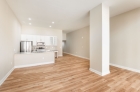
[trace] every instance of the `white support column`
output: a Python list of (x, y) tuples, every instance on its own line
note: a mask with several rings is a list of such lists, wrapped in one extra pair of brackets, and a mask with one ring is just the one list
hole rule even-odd
[(109, 33), (110, 33), (109, 26), (110, 25), (109, 20), (109, 7), (103, 4), (101, 4), (99, 5), (90, 11), (90, 70), (102, 76), (103, 76), (110, 73), (109, 68), (109, 55), (110, 57), (109, 48), (109, 44), (110, 40)]

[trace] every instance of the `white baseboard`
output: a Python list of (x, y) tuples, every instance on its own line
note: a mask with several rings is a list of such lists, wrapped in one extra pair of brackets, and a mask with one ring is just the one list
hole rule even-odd
[(110, 63), (111, 66), (113, 66), (124, 69), (135, 72), (140, 73), (140, 70), (127, 67), (115, 64)]
[(103, 73), (91, 68), (89, 68), (90, 71), (95, 73), (101, 76), (105, 76), (106, 75), (111, 73), (108, 71)]
[(74, 56), (82, 58), (89, 60), (89, 58), (84, 57), (73, 54), (65, 52), (62, 52), (73, 56)]
[(0, 87), (4, 82), (9, 76), (13, 71), (14, 70), (14, 66), (4, 77), (1, 81), (0, 79)]
[(90, 71), (95, 73), (101, 76), (102, 76), (102, 73), (98, 71), (91, 68), (89, 68)]
[(16, 66), (13, 68), (20, 68), (29, 67), (41, 65), (47, 64), (51, 64), (55, 62), (46, 62), (44, 63), (39, 63), (35, 64), (23, 65)]

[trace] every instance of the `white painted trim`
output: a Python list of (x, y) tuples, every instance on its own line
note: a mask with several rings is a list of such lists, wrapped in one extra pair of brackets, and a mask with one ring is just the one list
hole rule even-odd
[(90, 71), (95, 73), (101, 76), (102, 76), (102, 73), (98, 71), (91, 68), (89, 68)]
[(105, 76), (106, 75), (111, 73), (109, 71), (102, 73), (94, 69), (90, 68), (89, 69), (90, 71), (95, 73), (101, 76)]
[(127, 67), (115, 64), (110, 63), (111, 66), (113, 66), (124, 69), (135, 72), (140, 73), (140, 70)]
[(13, 68), (20, 68), (29, 67), (41, 65), (47, 64), (51, 64), (55, 62), (46, 62), (44, 63), (39, 63), (35, 64), (23, 65), (16, 66)]
[(1, 81), (0, 79), (0, 87), (4, 82), (9, 76), (13, 71), (14, 70), (14, 66), (4, 77)]
[(103, 76), (110, 74), (110, 71), (106, 71), (108, 72), (103, 72), (102, 75)]
[(89, 60), (89, 58), (84, 57), (73, 54), (65, 52), (62, 52), (73, 56), (74, 56), (82, 58)]

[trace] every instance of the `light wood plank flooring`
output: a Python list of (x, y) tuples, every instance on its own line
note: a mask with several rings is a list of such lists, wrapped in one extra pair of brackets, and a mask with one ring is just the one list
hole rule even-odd
[(27, 68), (15, 69), (12, 73), (0, 88), (0, 92), (140, 92), (140, 74), (122, 69), (110, 66), (111, 72), (112, 73), (103, 77), (102, 77), (90, 71), (89, 70), (89, 61), (85, 59), (83, 59), (76, 57), (70, 55), (64, 54), (64, 57), (61, 57), (57, 59), (55, 64), (44, 65), (40, 66), (32, 67)]

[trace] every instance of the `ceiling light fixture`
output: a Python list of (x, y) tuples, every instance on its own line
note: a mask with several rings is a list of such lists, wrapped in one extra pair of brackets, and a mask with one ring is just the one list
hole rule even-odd
[(48, 26), (51, 27), (53, 26)]
[(31, 25), (31, 23), (28, 24)]
[(54, 24), (54, 22), (51, 23)]
[(28, 19), (31, 20), (31, 18)]

